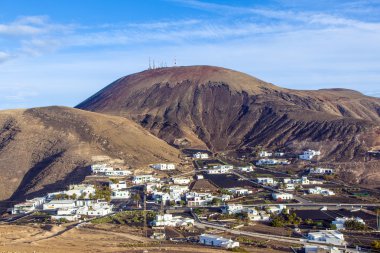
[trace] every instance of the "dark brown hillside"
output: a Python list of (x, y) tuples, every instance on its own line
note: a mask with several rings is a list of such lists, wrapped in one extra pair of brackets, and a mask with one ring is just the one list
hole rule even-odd
[(67, 184), (81, 182), (89, 172), (89, 166), (94, 156), (108, 156), (115, 159), (123, 159), (126, 165), (139, 168), (154, 162), (165, 161), (177, 162), (178, 158), (178, 151), (163, 141), (152, 135), (133, 122), (125, 118), (110, 116), (64, 107), (48, 107), (23, 110), (0, 111), (0, 174), (0, 201), (9, 198), (17, 200), (64, 188)]
[(322, 160), (331, 161), (362, 161), (368, 149), (380, 143), (379, 135), (376, 131), (380, 124), (380, 99), (365, 96), (358, 92), (344, 89), (328, 89), (311, 91), (289, 90), (273, 85), (236, 71), (210, 66), (188, 66), (148, 70), (119, 79), (77, 106), (82, 109), (122, 116), (132, 119), (157, 136), (172, 144), (178, 139), (185, 138), (194, 146), (206, 146), (214, 151), (228, 151), (247, 147), (262, 146), (271, 148), (290, 147), (294, 150), (300, 150), (304, 148), (317, 148), (322, 150)]

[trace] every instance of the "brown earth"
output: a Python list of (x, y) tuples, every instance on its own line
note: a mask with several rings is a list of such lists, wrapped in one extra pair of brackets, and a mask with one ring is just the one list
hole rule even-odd
[[(112, 227), (105, 229), (93, 229), (84, 227), (68, 229), (64, 226), (47, 225), (43, 226), (37, 225), (0, 225), (0, 252), (27, 253), (63, 253), (70, 252), (74, 253), (91, 252), (132, 252), (136, 253), (151, 252), (163, 252), (174, 253), (178, 252), (187, 253), (197, 252), (202, 253), (208, 253), (229, 252), (218, 248), (205, 247), (197, 244), (175, 244), (167, 242), (160, 243), (156, 241), (140, 236), (133, 235), (133, 229), (127, 227), (121, 232), (114, 232)], [(248, 252), (263, 252), (261, 248), (247, 247)], [(265, 252), (285, 252), (282, 251), (266, 248)]]
[(105, 156), (124, 161), (126, 167), (138, 168), (146, 166), (150, 163), (164, 161), (178, 162), (179, 151), (159, 139), (132, 121), (124, 118), (99, 114), (66, 107), (48, 107), (23, 110), (0, 111), (0, 200), (19, 200), (36, 196), (40, 196), (48, 191), (52, 191), (63, 188), (69, 184), (81, 182), (90, 171), (93, 156)]
[(297, 153), (308, 148), (318, 149), (323, 152), (318, 161), (343, 163), (352, 162), (362, 164), (352, 179), (358, 183), (373, 184), (380, 182), (379, 176), (372, 177), (366, 177), (365, 161), (373, 159), (376, 168), (380, 168), (380, 161), (367, 157), (367, 151), (380, 144), (380, 99), (366, 96), (356, 91), (344, 89), (298, 90), (285, 89), (236, 71), (210, 66), (191, 66), (187, 67), (177, 67), (148, 70), (121, 78), (103, 89), (77, 106), (82, 109), (126, 117), (132, 119), (160, 138), (173, 145), (185, 139), (194, 147), (206, 147), (216, 152), (251, 149), (261, 146), (271, 149), (283, 148)]

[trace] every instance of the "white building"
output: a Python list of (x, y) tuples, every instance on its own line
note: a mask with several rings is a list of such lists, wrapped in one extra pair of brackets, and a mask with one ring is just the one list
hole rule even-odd
[[(304, 252), (307, 253), (343, 253), (344, 251), (339, 249), (339, 248), (331, 246), (315, 245), (305, 245), (304, 248)], [(359, 252), (358, 250), (357, 252)]]
[(272, 198), (275, 200), (281, 200), (279, 201), (286, 200), (292, 200), (294, 198), (293, 194), (287, 193), (279, 193), (273, 192), (272, 194)]
[(275, 152), (275, 156), (278, 157), (282, 157), (286, 154), (283, 152)]
[(214, 167), (208, 170), (207, 171), (208, 174), (226, 174), (230, 172), (233, 168), (233, 166), (231, 165), (218, 165), (216, 166), (212, 166)]
[(201, 234), (199, 238), (199, 243), (202, 244), (210, 246), (225, 248), (227, 249), (239, 247), (239, 242), (234, 241), (230, 239), (227, 239), (217, 235), (205, 234)]
[(234, 188), (228, 188), (227, 190), (233, 194), (233, 195), (240, 196), (245, 196), (249, 194), (252, 194), (252, 190), (251, 190), (245, 188), (238, 187)]
[(190, 218), (186, 218), (178, 216), (177, 217), (173, 217), (172, 214), (165, 214), (161, 215), (156, 215), (156, 217), (154, 221), (153, 222), (153, 226), (159, 227), (163, 226), (182, 227), (190, 226), (194, 226), (194, 219)]
[(222, 207), (222, 212), (224, 213), (231, 214), (235, 214), (242, 213), (244, 209), (244, 207), (240, 204), (229, 204)]
[(31, 212), (36, 210), (42, 208), (43, 204), (44, 204), (46, 199), (42, 197), (40, 198), (36, 198), (29, 200), (25, 200), (27, 201), (14, 205), (14, 207), (12, 209), (12, 214), (23, 214)]
[(282, 165), (286, 165), (290, 164), (290, 161), (289, 161), (285, 159), (261, 159), (256, 162), (256, 165), (277, 165), (281, 164)]
[(97, 174), (104, 173), (108, 171), (113, 171), (113, 167), (110, 166), (106, 164), (95, 164), (91, 166), (91, 169), (93, 174)]
[(159, 164), (153, 164), (151, 167), (154, 169), (164, 171), (171, 170), (175, 170), (175, 165), (170, 163), (171, 164), (161, 163)]
[(246, 166), (242, 167), (238, 167), (238, 171), (239, 170), (242, 172), (253, 172), (254, 171), (253, 166)]
[(175, 184), (182, 185), (186, 185), (190, 184), (191, 180), (190, 178), (184, 177), (178, 177), (176, 178), (172, 178), (173, 183)]
[(288, 213), (288, 209), (286, 209), (286, 205), (285, 205), (279, 204), (281, 205), (272, 206), (268, 206), (266, 209), (268, 213), (271, 213), (276, 214), (280, 213), (285, 209)]
[(102, 216), (107, 215), (112, 213), (112, 211), (113, 205), (109, 205), (107, 202), (103, 202), (99, 201), (100, 202), (97, 202), (93, 205), (91, 207), (87, 207), (87, 216)]
[(193, 158), (196, 159), (208, 159), (209, 157), (208, 153), (196, 152), (198, 153), (193, 154)]
[(63, 192), (63, 194), (65, 194), (69, 196), (76, 196), (76, 200), (78, 198), (84, 198), (82, 199), (88, 198), (91, 193), (91, 195), (95, 194), (96, 190), (94, 186), (95, 185), (87, 184), (80, 184), (76, 185), (70, 185), (68, 190)]
[(307, 169), (310, 175), (311, 174), (317, 174), (321, 175), (326, 174), (334, 174), (334, 169), (329, 168), (325, 168), (318, 167), (314, 168), (311, 168)]
[(305, 185), (309, 185), (310, 184), (310, 180), (305, 176), (302, 176), (304, 177), (294, 179), (292, 178), (284, 178), (283, 177), (282, 182), (286, 184)]
[(269, 221), (271, 216), (264, 211), (258, 211), (254, 208), (247, 208), (246, 210), (248, 217), (251, 221)]
[(344, 246), (346, 243), (344, 237), (344, 236), (341, 232), (334, 230), (323, 230), (325, 231), (314, 232), (310, 232), (307, 237), (308, 241), (313, 242), (318, 242), (335, 245), (338, 246)]
[(197, 180), (204, 179), (204, 176), (202, 174), (199, 174), (195, 175), (195, 176)]
[(188, 206), (204, 206), (209, 205), (214, 197), (212, 194), (208, 193), (189, 192), (188, 192), (185, 194), (185, 198)]
[(260, 153), (259, 151), (259, 157), (268, 157), (272, 156), (272, 153), (270, 152), (265, 151), (261, 151)]
[(299, 158), (303, 160), (309, 160), (313, 159), (314, 156), (318, 156), (322, 153), (319, 151), (317, 151), (309, 149), (309, 150), (304, 151), (303, 154), (299, 155)]
[(259, 184), (273, 185), (274, 183), (274, 179), (269, 177), (257, 177), (256, 180)]
[(131, 194), (129, 190), (125, 189), (120, 189), (122, 190), (112, 190), (111, 194), (111, 198), (112, 200), (119, 199), (129, 199), (131, 196)]
[(332, 196), (336, 194), (331, 190), (325, 188), (319, 187), (314, 187), (316, 188), (312, 188), (308, 189), (308, 193), (311, 194), (316, 194), (326, 196)]
[(64, 209), (68, 209), (76, 207), (75, 200), (53, 200), (47, 203), (43, 204), (43, 210), (51, 210)]
[(109, 184), (109, 188), (112, 190), (120, 190), (125, 189), (127, 188), (127, 184), (126, 181), (110, 181)]
[(153, 182), (157, 180), (153, 175), (138, 175), (133, 177), (132, 182), (134, 184), (143, 184), (149, 182)]
[(337, 217), (333, 222), (332, 220), (332, 224), (335, 225), (337, 230), (343, 230), (345, 229), (345, 225), (346, 221), (350, 221), (352, 220), (363, 224), (364, 226), (365, 224), (365, 223), (363, 219), (358, 217), (354, 218), (341, 217)]
[(107, 176), (112, 177), (123, 177), (128, 176), (132, 174), (132, 172), (127, 170), (114, 170), (110, 171), (106, 171), (104, 174)]

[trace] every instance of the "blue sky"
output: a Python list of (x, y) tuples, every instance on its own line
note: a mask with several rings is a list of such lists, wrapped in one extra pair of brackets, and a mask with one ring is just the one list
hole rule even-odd
[(280, 86), (297, 89), (313, 89), (339, 87), (355, 89), (372, 96), (380, 96), (380, 0), (343, 1), (276, 0), (268, 1), (204, 1), (164, 0), (160, 1), (78, 0), (0, 0), (0, 109), (19, 108), (53, 105), (74, 106), (92, 94), (119, 77), (146, 69), (149, 57), (171, 66), (176, 57), (178, 65), (215, 65), (239, 70)]

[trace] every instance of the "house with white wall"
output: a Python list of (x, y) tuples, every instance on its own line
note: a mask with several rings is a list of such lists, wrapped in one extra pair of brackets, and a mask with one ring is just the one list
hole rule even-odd
[(152, 175), (137, 175), (133, 177), (132, 182), (134, 184), (144, 184), (144, 183), (157, 181), (157, 179)]
[(225, 248), (227, 249), (239, 247), (239, 242), (233, 241), (234, 240), (224, 238), (218, 235), (206, 234), (201, 234), (199, 238), (199, 243), (202, 244), (210, 246)]
[(355, 221), (364, 225), (365, 225), (365, 223), (363, 219), (358, 217), (354, 218), (355, 217), (350, 218), (346, 217), (337, 217), (333, 222), (332, 220), (332, 225), (335, 225), (337, 230), (345, 230), (345, 223), (348, 221)]
[(173, 183), (179, 185), (186, 185), (190, 184), (191, 180), (190, 178), (186, 177), (175, 177), (177, 178), (172, 178)]
[(209, 158), (209, 154), (207, 153), (198, 152), (194, 154), (193, 153), (193, 158), (196, 159), (207, 159)]
[(257, 177), (256, 180), (259, 184), (269, 185), (273, 185), (274, 183), (274, 179), (269, 177)]
[(341, 232), (334, 230), (322, 230), (318, 232), (309, 232), (307, 238), (308, 242), (317, 242), (339, 246), (343, 246), (346, 245), (346, 240), (345, 242), (344, 236)]
[(24, 202), (19, 203), (15, 205), (14, 206), (12, 209), (12, 214), (24, 214), (35, 211), (35, 210), (40, 209), (42, 208), (44, 203), (45, 203), (46, 199), (45, 197), (39, 197), (41, 198), (36, 198), (29, 200), (27, 200)]
[(158, 163), (160, 164), (155, 164), (151, 165), (152, 168), (157, 170), (166, 171), (171, 170), (175, 170), (175, 165), (171, 163), (168, 164), (164, 163)]
[(269, 157), (273, 155), (273, 153), (265, 151), (261, 151), (260, 153), (259, 151), (259, 157)]
[(306, 191), (310, 194), (314, 194), (326, 196), (332, 196), (336, 194), (331, 190), (325, 188), (319, 187), (314, 187), (316, 188), (311, 188)]
[(288, 200), (292, 200), (294, 198), (293, 194), (280, 192), (279, 193), (277, 192), (273, 192), (272, 194), (272, 198), (275, 200), (279, 201)]
[(319, 156), (321, 153), (320, 151), (312, 150), (311, 149), (304, 151), (303, 154), (299, 155), (299, 159), (304, 160), (312, 160), (315, 156)]

